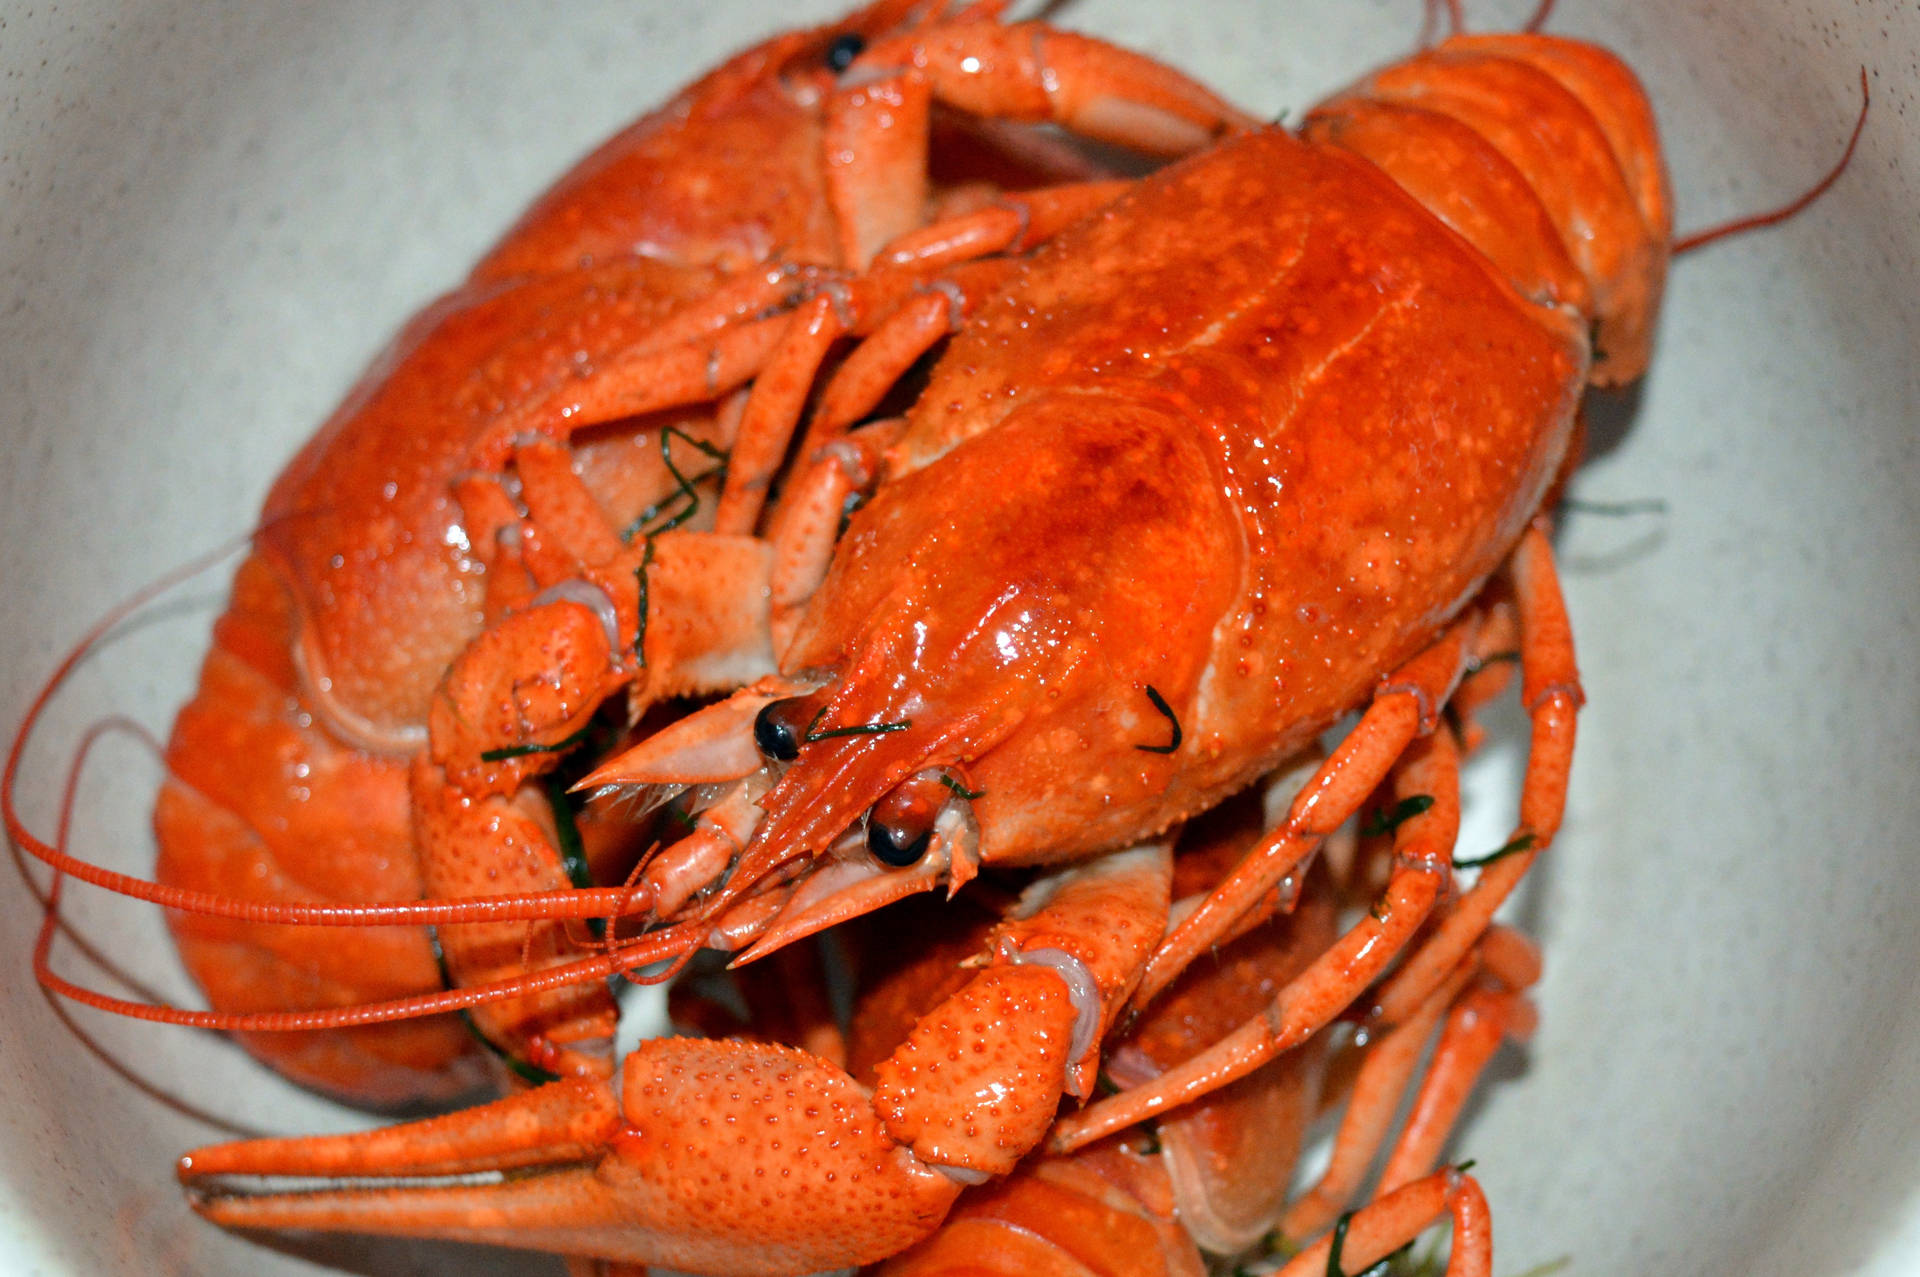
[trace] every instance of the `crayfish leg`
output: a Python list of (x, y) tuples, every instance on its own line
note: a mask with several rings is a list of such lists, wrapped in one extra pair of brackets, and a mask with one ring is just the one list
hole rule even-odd
[(1532, 726), (1520, 803), (1520, 819), (1511, 839), (1468, 891), (1455, 901), (1417, 950), (1378, 992), (1369, 1018), (1378, 1023), (1397, 1023), (1411, 1013), (1487, 931), (1493, 915), (1556, 835), (1565, 809), (1576, 731), (1576, 714), (1584, 700), (1577, 671), (1571, 629), (1544, 527), (1537, 523), (1523, 535), (1509, 566), (1520, 620), (1522, 684), (1521, 700)]
[[(1221, 1255), (1242, 1252), (1266, 1235), (1279, 1215), (1306, 1130), (1318, 1109), (1327, 1035), (1320, 1034), (1296, 1050), (1159, 1121), (1152, 1138), (1133, 1131), (1120, 1137), (1136, 1144), (1157, 1144), (1186, 1231), (1204, 1250)], [(1106, 1066), (1109, 1077), (1122, 1087), (1145, 1082), (1204, 1050), (1268, 1004), (1276, 991), (1304, 971), (1336, 938), (1334, 893), (1324, 868), (1314, 868), (1291, 911), (1222, 946), (1210, 960), (1191, 966), (1159, 1002), (1110, 1047)], [(1258, 821), (1259, 795), (1250, 792), (1236, 803)], [(1182, 840), (1180, 866), (1207, 851)], [(1259, 825), (1254, 822), (1248, 840), (1258, 838)]]
[[(617, 1109), (610, 1084), (583, 1078), (560, 1082), (465, 1113), (342, 1140), (253, 1142), (195, 1151), (181, 1163), (201, 1215), (229, 1227), (357, 1232), (480, 1242), (704, 1271), (746, 1274), (808, 1272), (877, 1260), (904, 1247), (939, 1223), (960, 1189), (956, 1181), (924, 1165), (886, 1135), (866, 1089), (828, 1063), (780, 1046), (683, 1038), (644, 1042), (623, 1064)], [(318, 1191), (250, 1194), (219, 1175), (295, 1176), (333, 1156), (365, 1175), (376, 1142), (396, 1151), (380, 1174), (416, 1174), (421, 1167), (491, 1162), (498, 1169), (541, 1170), (481, 1183), (332, 1188)]]
[(1070, 1151), (1241, 1078), (1311, 1037), (1354, 1001), (1410, 941), (1431, 912), (1444, 885), (1459, 823), (1458, 752), (1449, 729), (1442, 727), (1414, 741), (1394, 767), (1394, 792), (1400, 801), (1421, 797), (1429, 804), (1406, 816), (1394, 831), (1394, 869), (1381, 899), (1344, 935), (1276, 993), (1266, 1008), (1209, 1048), (1149, 1082), (1121, 1092), (1059, 1122), (1049, 1142), (1055, 1151)]
[(1033, 24), (956, 23), (878, 40), (855, 60), (828, 110), (828, 150), (848, 157), (828, 169), (827, 190), (841, 233), (841, 252), (848, 265), (863, 268), (880, 248), (918, 223), (927, 200), (925, 156), (928, 112), (934, 100), (983, 117), (1058, 124), (1077, 134), (1159, 155), (1178, 155), (1200, 148), (1229, 129), (1250, 127), (1257, 122), (1190, 79), (1153, 60), (1094, 39)]
[(1261, 899), (1317, 849), (1322, 841), (1355, 813), (1423, 732), (1432, 732), (1440, 710), (1460, 680), (1476, 624), (1472, 615), (1457, 623), (1435, 643), (1384, 680), (1361, 721), (1296, 796), (1286, 819), (1175, 928), (1152, 957), (1135, 996), (1136, 1005), (1146, 1005), (1197, 958), (1230, 932), (1239, 918), (1257, 907)]
[(1349, 1217), (1331, 1234), (1294, 1257), (1275, 1277), (1317, 1277), (1330, 1272), (1364, 1272), (1449, 1213), (1453, 1221), (1452, 1249), (1444, 1277), (1490, 1277), (1492, 1266), (1492, 1224), (1485, 1197), (1477, 1181), (1459, 1169), (1448, 1168), (1385, 1195)]

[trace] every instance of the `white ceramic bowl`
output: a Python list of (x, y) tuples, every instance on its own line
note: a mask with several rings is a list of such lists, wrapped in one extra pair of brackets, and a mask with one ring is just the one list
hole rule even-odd
[[(1455, 1145), (1476, 1158), (1495, 1207), (1502, 1275), (1566, 1254), (1574, 1272), (1906, 1273), (1920, 1270), (1920, 893), (1914, 872), (1920, 800), (1912, 775), (1920, 717), (1920, 349), (1920, 10), (1899, 2), (1638, 5), (1565, 0), (1552, 29), (1605, 40), (1641, 71), (1664, 125), (1683, 228), (1774, 205), (1828, 166), (1853, 119), (1861, 64), (1873, 80), (1874, 110), (1854, 166), (1820, 205), (1787, 227), (1717, 246), (1676, 266), (1651, 378), (1596, 413), (1596, 453), (1574, 485), (1588, 499), (1663, 499), (1665, 515), (1569, 517), (1560, 542), (1589, 693), (1567, 827), (1522, 909), (1548, 949), (1539, 1037), (1504, 1062)], [(829, 16), (834, 0), (547, 6), (176, 3), (70, 6), (38, 0), (0, 13), (0, 249), (6, 575), (0, 722), (12, 724), (60, 651), (115, 599), (248, 527), (271, 476), (402, 318), (463, 271), (527, 199), (592, 142), (772, 25)], [(2, 888), (7, 980), (0, 1050), (0, 1270), (47, 1274), (558, 1271), (551, 1262), (349, 1242), (281, 1251), (218, 1233), (186, 1212), (169, 1172), (178, 1151), (221, 1134), (194, 1109), (263, 1130), (337, 1129), (361, 1121), (273, 1080), (227, 1045), (183, 1031), (75, 1015), (100, 1050), (89, 1055), (26, 977), (35, 910), (12, 881)], [(1265, 113), (1298, 106), (1411, 45), (1420, 17), (1413, 1), (1186, 4), (1085, 0), (1064, 21), (1157, 52)], [(131, 625), (74, 680), (26, 767), (26, 808), (44, 830), (77, 725), (123, 710), (164, 731), (189, 682), (226, 580), (221, 570)], [(132, 872), (148, 868), (152, 757), (122, 740), (90, 772), (76, 834), (89, 855)], [(190, 996), (149, 909), (79, 892), (73, 914), (96, 940), (172, 997)], [(1511, 742), (1480, 768), (1474, 828), (1496, 837), (1517, 751)], [(1477, 26), (1517, 24), (1519, 5), (1469, 3)], [(103, 979), (68, 948), (63, 968)]]

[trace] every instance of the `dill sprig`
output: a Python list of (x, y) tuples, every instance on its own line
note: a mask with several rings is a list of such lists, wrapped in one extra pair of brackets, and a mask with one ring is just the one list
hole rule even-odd
[(1166, 717), (1171, 727), (1171, 741), (1165, 745), (1135, 745), (1136, 750), (1165, 755), (1170, 755), (1178, 749), (1183, 739), (1183, 729), (1177, 717), (1161, 693), (1151, 685), (1147, 685), (1145, 689), (1147, 696), (1156, 709)]
[(912, 726), (911, 720), (820, 729), (818, 725), (827, 712), (828, 707), (822, 706), (816, 713), (803, 734), (802, 743), (813, 743), (823, 740), (846, 737), (883, 734), (907, 730)]
[(960, 797), (972, 801), (984, 797), (986, 790), (975, 791), (968, 789), (962, 782), (948, 773), (942, 772), (938, 777), (939, 781), (955, 794)]
[(644, 545), (642, 559), (635, 569), (637, 589), (637, 622), (632, 647), (639, 666), (645, 669), (647, 662), (643, 646), (648, 626), (650, 603), (650, 589), (649, 570), (655, 554), (655, 540), (649, 536)]
[[(675, 426), (665, 426), (660, 433), (660, 450), (663, 462), (676, 484), (676, 489), (665, 498), (644, 510), (622, 534), (623, 541), (630, 543), (637, 537), (650, 538), (679, 527), (693, 517), (701, 504), (696, 485), (714, 478), (724, 481), (730, 457), (728, 452), (693, 436)], [(681, 471), (670, 453), (673, 438), (679, 438), (713, 460), (715, 465), (691, 477)]]
[[(559, 1075), (512, 1055), (483, 1033), (468, 1008), (463, 1007), (456, 1012), (466, 1030), (487, 1050), (524, 1081), (536, 1086), (559, 1080)], [(438, 928), (430, 925), (427, 930), (431, 950), (437, 965), (443, 986), (450, 989), (455, 987), (438, 934)]]
[(1391, 833), (1408, 820), (1429, 810), (1435, 803), (1434, 795), (1415, 794), (1401, 800), (1388, 809), (1372, 811), (1361, 823), (1360, 832), (1365, 837), (1375, 837)]
[(1492, 852), (1482, 856), (1463, 860), (1455, 858), (1453, 865), (1454, 870), (1483, 868), (1509, 856), (1531, 849), (1537, 840), (1533, 833), (1523, 833), (1516, 836)]
[(586, 740), (592, 730), (592, 723), (577, 732), (552, 745), (534, 743), (503, 747), (482, 752), (480, 757), (483, 762), (494, 762), (541, 753), (563, 753), (569, 751)]

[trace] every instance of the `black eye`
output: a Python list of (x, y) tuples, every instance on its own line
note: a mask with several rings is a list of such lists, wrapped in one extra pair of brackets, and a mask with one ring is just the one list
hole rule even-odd
[(888, 866), (905, 867), (914, 864), (927, 853), (939, 812), (952, 798), (939, 770), (927, 770), (903, 781), (874, 804), (868, 816), (867, 841), (869, 849), (876, 858)]
[(759, 711), (754, 722), (754, 735), (756, 744), (763, 756), (776, 761), (789, 762), (798, 758), (802, 741), (802, 729), (797, 720), (797, 712), (801, 706), (801, 698), (787, 698), (770, 702)]
[(869, 848), (873, 855), (883, 863), (895, 867), (906, 867), (914, 864), (924, 856), (931, 842), (932, 828), (928, 826), (916, 832), (912, 829), (892, 827), (878, 820), (869, 822), (867, 838)]
[(825, 62), (829, 69), (837, 73), (845, 71), (867, 46), (867, 40), (857, 33), (845, 33), (835, 38), (828, 46), (825, 55)]

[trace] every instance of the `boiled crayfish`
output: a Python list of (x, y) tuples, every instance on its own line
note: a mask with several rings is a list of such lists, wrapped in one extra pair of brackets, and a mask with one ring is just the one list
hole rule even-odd
[[(192, 703), (182, 712), (167, 752), (168, 780), (156, 813), (160, 887), (103, 874), (43, 846), (13, 820), (15, 837), (69, 872), (168, 905), (179, 948), (216, 1010), (152, 1016), (229, 1030), (295, 1080), (363, 1104), (394, 1105), (447, 1098), (474, 1085), (473, 1039), (447, 1015), (442, 984), (521, 987), (470, 1011), (477, 1032), (521, 1072), (608, 1075), (614, 1008), (607, 991), (551, 974), (583, 953), (566, 919), (659, 910), (658, 887), (560, 896), (596, 869), (617, 884), (630, 827), (601, 820), (576, 855), (543, 777), (612, 696), (627, 693), (625, 724), (675, 696), (726, 691), (771, 672), (784, 566), (761, 531), (763, 502), (817, 374), (834, 368), (820, 411), (856, 419), (1011, 266), (1006, 256), (1111, 197), (1117, 183), (1081, 180), (1097, 170), (1053, 143), (993, 131), (1005, 121), (1046, 122), (1153, 153), (1190, 150), (1244, 119), (1207, 91), (1139, 57), (1069, 33), (998, 23), (996, 3), (948, 7), (882, 0), (830, 27), (780, 36), (737, 57), (599, 149), (545, 196), (456, 290), (416, 317), (275, 485)], [(338, 926), (438, 923), (438, 944), (421, 926), (382, 925), (345, 944)]]
[[(930, 1233), (967, 1184), (1010, 1173), (1036, 1147), (1061, 1156), (1252, 1074), (1346, 1015), (1384, 1036), (1446, 1010), (1488, 961), (1490, 914), (1551, 840), (1561, 819), (1581, 689), (1540, 511), (1571, 452), (1582, 387), (1634, 378), (1644, 367), (1671, 242), (1668, 197), (1650, 110), (1630, 71), (1600, 48), (1541, 35), (1455, 38), (1371, 76), (1312, 111), (1298, 133), (1248, 129), (1142, 180), (1030, 253), (954, 338), (903, 422), (858, 428), (805, 457), (791, 491), (863, 495), (852, 518), (780, 519), (775, 554), (799, 566), (777, 595), (795, 610), (774, 632), (781, 672), (651, 735), (586, 777), (588, 788), (697, 787), (686, 812), (727, 811), (743, 846), (721, 857), (697, 834), (654, 853), (640, 875), (656, 885), (649, 957), (711, 944), (755, 959), (919, 890), (961, 888), (987, 868), (1048, 866), (1001, 916), (951, 992), (858, 1081), (830, 1057), (776, 1045), (679, 1039), (644, 1043), (613, 1082), (581, 1075), (454, 1117), (366, 1136), (226, 1145), (191, 1153), (182, 1168), (203, 1213), (225, 1224), (446, 1236), (722, 1272), (796, 1272), (878, 1260)], [(1293, 905), (1320, 843), (1379, 794), (1394, 812), (1384, 884), (1372, 907), (1218, 1041), (1062, 1118), (1063, 1097), (1092, 1098), (1102, 1043), (1147, 1013), (1197, 957)], [(1452, 891), (1460, 744), (1513, 621), (1532, 742), (1516, 835), (1464, 894)], [(1204, 897), (1173, 907), (1171, 828), (1244, 788), (1357, 708), (1365, 714), (1255, 845)], [(1485, 1205), (1472, 1181), (1449, 1172), (1408, 1182), (1342, 1233), (1354, 1259), (1451, 1209), (1455, 1274), (1489, 1271)], [(227, 1175), (456, 1176), (500, 1172), (496, 1182), (250, 1195)], [(876, 46), (848, 68), (860, 82), (913, 61)]]

